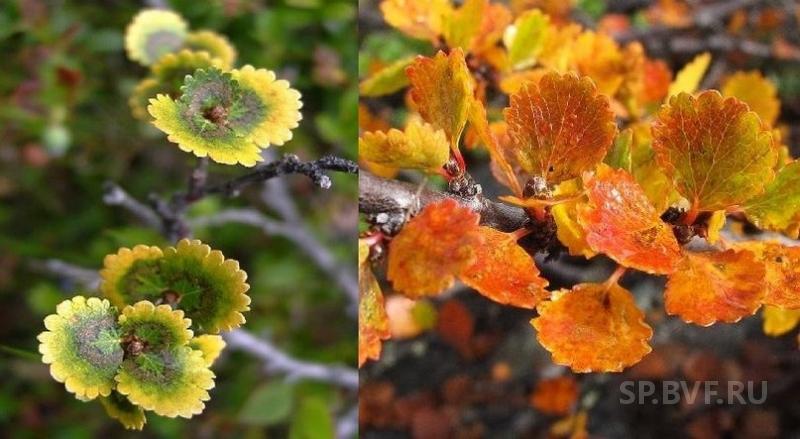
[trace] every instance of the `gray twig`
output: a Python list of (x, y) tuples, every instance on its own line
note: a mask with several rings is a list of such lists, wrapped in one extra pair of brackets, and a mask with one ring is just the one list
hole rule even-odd
[(244, 330), (237, 329), (223, 334), (228, 346), (234, 349), (242, 350), (263, 360), (268, 371), (286, 374), (290, 379), (308, 379), (322, 381), (352, 390), (357, 390), (359, 378), (357, 371), (349, 367), (328, 365), (313, 363), (297, 359), (285, 353), (265, 339), (259, 338)]
[(161, 230), (162, 225), (162, 221), (159, 215), (151, 208), (133, 197), (122, 188), (116, 184), (111, 182), (106, 182), (104, 188), (103, 201), (108, 205), (119, 206), (131, 213), (144, 225), (157, 230)]

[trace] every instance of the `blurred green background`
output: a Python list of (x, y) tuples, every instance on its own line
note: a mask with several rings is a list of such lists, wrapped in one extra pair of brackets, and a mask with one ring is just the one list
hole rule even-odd
[[(0, 2), (0, 53), (4, 54), (0, 77), (0, 352), (0, 426), (3, 437), (83, 438), (133, 435), (108, 418), (99, 404), (78, 402), (50, 377), (46, 365), (12, 349), (37, 353), (36, 335), (43, 330), (42, 320), (62, 300), (82, 291), (79, 285), (38, 272), (31, 267), (31, 261), (55, 258), (88, 268), (99, 268), (105, 255), (123, 246), (165, 243), (156, 232), (139, 226), (127, 212), (102, 203), (102, 183), (114, 180), (142, 201), (151, 193), (168, 195), (183, 188), (196, 159), (167, 142), (163, 134), (131, 116), (127, 101), (132, 89), (148, 72), (125, 57), (122, 35), (129, 21), (148, 2), (11, 0)], [(165, 3), (185, 17), (192, 29), (209, 28), (227, 36), (239, 52), (238, 65), (249, 64), (274, 70), (303, 93), (303, 119), (292, 140), (276, 152), (292, 152), (309, 161), (328, 153), (351, 158), (356, 157), (357, 117), (356, 1), (352, 0), (174, 0)], [(274, 343), (296, 357), (311, 361), (354, 365), (357, 351), (356, 326), (346, 295), (291, 243), (242, 224), (195, 230), (195, 236), (240, 262), (250, 277), (252, 303), (245, 329), (269, 336)], [(265, 373), (260, 362), (243, 353), (226, 351), (215, 365), (216, 385), (204, 413), (190, 420), (161, 418), (148, 413), (145, 437), (287, 437), (321, 437), (335, 427), (338, 416), (352, 408), (356, 396), (324, 384), (289, 380)], [(312, 234), (335, 255), (341, 265), (355, 268), (356, 177), (336, 174), (332, 190), (322, 191), (300, 176), (284, 178)], [(256, 186), (234, 199), (209, 198), (191, 207), (190, 216), (208, 215), (228, 207), (254, 207), (272, 216)], [(248, 172), (242, 167), (211, 165), (212, 182)]]

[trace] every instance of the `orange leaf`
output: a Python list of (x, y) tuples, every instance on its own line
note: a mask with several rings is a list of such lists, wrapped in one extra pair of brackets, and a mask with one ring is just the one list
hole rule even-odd
[(476, 257), (474, 263), (464, 269), (460, 277), (463, 282), (491, 300), (503, 304), (532, 309), (542, 300), (548, 297), (549, 293), (545, 288), (548, 284), (547, 280), (541, 277), (532, 257), (521, 247), (517, 243), (513, 234), (501, 232), (489, 227), (480, 227), (479, 232), (483, 237), (483, 243), (475, 248)]
[(437, 331), (443, 340), (455, 348), (464, 357), (468, 358), (472, 356), (472, 341), (474, 330), (474, 319), (468, 308), (460, 301), (456, 299), (452, 299), (443, 303), (439, 310), (439, 317), (437, 327)]
[(443, 17), (453, 9), (449, 0), (382, 0), (380, 8), (386, 22), (393, 27), (414, 38), (425, 39), (435, 42), (441, 33), (443, 25)]
[(665, 292), (665, 309), (668, 314), (677, 315), (686, 322), (708, 327), (718, 321), (732, 323), (752, 314), (760, 307), (765, 291), (764, 277), (765, 271), (764, 265), (755, 259), (755, 254), (746, 250), (737, 251), (728, 250), (723, 252), (687, 253), (679, 265), (677, 271), (669, 278)]
[(622, 265), (655, 274), (667, 274), (673, 272), (680, 258), (680, 248), (670, 227), (661, 220), (658, 213), (649, 201), (643, 190), (629, 173), (622, 169), (615, 170), (602, 163), (598, 168), (596, 174), (585, 179), (584, 184), (587, 190), (589, 202), (578, 211), (578, 220), (586, 231), (586, 240), (593, 250), (604, 253)]
[(537, 339), (552, 354), (554, 363), (568, 366), (575, 372), (618, 372), (638, 362), (651, 350), (648, 341), (652, 335), (652, 330), (644, 321), (644, 314), (638, 309), (630, 292), (616, 284), (608, 286), (592, 283), (578, 284), (571, 290), (561, 290), (554, 293), (552, 301), (542, 302), (537, 308), (540, 316), (531, 321), (538, 332)]
[(702, 93), (696, 98), (684, 92), (669, 99), (669, 103), (661, 108), (653, 125), (653, 147), (657, 163), (674, 181), (678, 190), (691, 203), (693, 210), (721, 210), (743, 202), (762, 192), (766, 184), (772, 180), (777, 156), (772, 146), (773, 140), (770, 132), (761, 122), (756, 113), (749, 111), (747, 105), (734, 98), (725, 99), (714, 89)]
[(512, 152), (519, 166), (529, 174), (544, 177), (548, 183), (553, 184), (578, 176), (601, 161), (611, 145), (617, 130), (607, 98), (598, 94), (590, 79), (568, 74), (549, 73), (542, 77), (538, 84), (528, 83), (511, 97), (510, 105), (504, 112), (512, 142)]
[(789, 247), (776, 242), (762, 241), (764, 242), (751, 242), (741, 243), (736, 247), (752, 251), (755, 255), (757, 260), (761, 261), (765, 266), (766, 274), (765, 278), (766, 284), (766, 294), (762, 303), (788, 309), (800, 309), (800, 247)]
[(359, 350), (359, 368), (368, 359), (378, 359), (380, 356), (382, 340), (390, 338), (388, 317), (384, 305), (384, 299), (378, 283), (373, 274), (368, 261), (369, 247), (363, 240), (359, 240)]
[(475, 261), (475, 249), (481, 244), (481, 236), (477, 234), (479, 215), (450, 199), (428, 205), (419, 215), (410, 220), (390, 243), (387, 277), (392, 282), (395, 289), (411, 298), (438, 294), (453, 284), (456, 275)]
[(572, 375), (568, 375), (539, 381), (531, 397), (531, 405), (538, 410), (549, 415), (567, 415), (575, 404), (579, 395), (579, 389), (578, 384)]
[(662, 102), (667, 95), (670, 84), (672, 80), (672, 72), (664, 61), (660, 60), (646, 60), (644, 65), (642, 95), (643, 101), (649, 103)]
[(406, 71), (411, 85), (410, 94), (421, 116), (429, 123), (444, 130), (448, 137), (452, 150), (457, 150), (459, 140), (472, 107), (474, 98), (474, 83), (465, 61), (463, 51), (459, 48), (455, 48), (447, 54), (440, 50), (433, 58), (419, 56)]

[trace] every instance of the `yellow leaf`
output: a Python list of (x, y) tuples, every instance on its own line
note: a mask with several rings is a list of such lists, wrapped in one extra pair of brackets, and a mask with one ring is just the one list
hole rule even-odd
[[(587, 258), (595, 256), (596, 252), (591, 249), (586, 240), (586, 234), (584, 229), (578, 222), (578, 205), (585, 205), (587, 201), (585, 197), (582, 197), (552, 206), (551, 211), (557, 227), (557, 236), (560, 242), (568, 248), (570, 254), (574, 256), (582, 255)], [(576, 194), (580, 192), (577, 179), (571, 179), (563, 182), (556, 186), (554, 193), (555, 196), (566, 196)]]
[(747, 104), (751, 109), (757, 113), (763, 122), (771, 126), (775, 123), (780, 111), (780, 102), (777, 97), (777, 90), (774, 84), (762, 76), (760, 72), (756, 71), (750, 72), (737, 72), (726, 79), (721, 89), (722, 94), (727, 97), (731, 96), (739, 99)]
[(414, 117), (410, 119), (404, 131), (391, 129), (387, 132), (367, 132), (359, 140), (359, 154), (360, 158), (374, 164), (396, 168), (415, 169), (431, 172), (435, 172), (443, 166), (449, 158), (449, 144), (443, 131)]
[(794, 329), (800, 322), (800, 310), (793, 310), (781, 308), (776, 306), (766, 305), (763, 310), (762, 314), (763, 320), (763, 330), (766, 335), (777, 337), (785, 334)]
[(509, 63), (512, 69), (517, 70), (523, 69), (534, 65), (546, 42), (553, 32), (550, 22), (550, 18), (537, 9), (526, 12), (517, 18), (514, 23), (506, 28), (503, 37), (503, 42), (507, 49)]
[(488, 0), (465, 0), (460, 8), (453, 10), (448, 14), (444, 16), (442, 33), (445, 40), (449, 47), (459, 47), (468, 52), (480, 29), (483, 18), (489, 5)]
[(450, 13), (452, 7), (449, 0), (384, 0), (380, 5), (385, 21), (390, 25), (411, 37), (421, 39), (427, 39), (434, 42), (442, 32), (444, 16)]
[(712, 215), (708, 222), (707, 239), (708, 243), (715, 244), (719, 240), (720, 230), (724, 227), (726, 220), (726, 214), (725, 210), (716, 210)]
[(667, 99), (671, 96), (676, 95), (682, 92), (690, 93), (694, 93), (697, 89), (710, 64), (711, 58), (710, 53), (706, 52), (698, 55), (690, 62), (683, 67), (677, 74), (674, 80), (669, 86)]

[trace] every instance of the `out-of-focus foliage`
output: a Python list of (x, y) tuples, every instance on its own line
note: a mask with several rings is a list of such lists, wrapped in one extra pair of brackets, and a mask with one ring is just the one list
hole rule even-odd
[[(35, 353), (42, 320), (61, 301), (76, 294), (94, 295), (74, 283), (35, 272), (28, 261), (55, 258), (97, 270), (104, 255), (139, 244), (168, 245), (158, 233), (138, 225), (128, 213), (102, 203), (104, 181), (118, 181), (132, 194), (145, 201), (151, 192), (167, 195), (184, 187), (195, 158), (180, 151), (150, 124), (133, 118), (128, 102), (137, 83), (148, 75), (148, 69), (126, 59), (123, 36), (126, 27), (145, 2), (12, 0), (0, 3), (0, 48), (4, 56), (0, 85), (0, 322), (0, 345)], [(184, 17), (191, 29), (210, 29), (226, 37), (238, 53), (236, 64), (268, 68), (303, 94), (303, 119), (290, 142), (274, 149), (276, 153), (291, 152), (309, 160), (330, 153), (355, 158), (357, 130), (357, 100), (355, 2), (348, 0), (262, 1), (174, 0), (165, 2)], [(356, 363), (355, 321), (341, 311), (348, 305), (345, 297), (307, 258), (285, 239), (268, 237), (256, 228), (240, 225), (195, 229), (195, 236), (222, 250), (226, 256), (239, 260), (248, 273), (252, 302), (246, 327), (257, 333), (266, 333), (292, 354), (311, 361)], [(331, 427), (330, 413), (344, 409), (341, 393), (328, 386), (304, 381), (282, 384), (291, 390), (252, 403), (261, 388), (283, 378), (266, 378), (261, 363), (240, 352), (224, 352), (214, 365), (216, 384), (204, 413), (188, 421), (149, 416), (146, 428), (151, 437), (196, 437), (201, 430), (215, 435), (287, 435), (290, 430), (302, 435), (308, 421)], [(125, 437), (121, 425), (106, 415), (100, 404), (82, 404), (49, 376), (48, 369), (38, 358), (9, 354), (5, 348), (0, 355), (0, 424), (10, 437)], [(312, 232), (331, 248), (344, 266), (355, 265), (355, 178), (334, 176), (333, 191), (321, 191), (304, 179), (289, 177), (282, 181), (302, 202), (297, 203)], [(248, 421), (242, 410), (257, 403), (257, 407), (284, 404), (283, 415), (268, 423)], [(222, 200), (211, 197), (191, 207), (190, 217), (211, 214), (222, 209)], [(223, 204), (264, 206), (256, 189)], [(245, 169), (211, 165), (212, 179), (239, 174)]]

